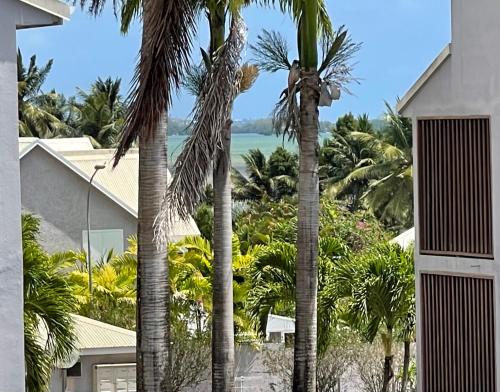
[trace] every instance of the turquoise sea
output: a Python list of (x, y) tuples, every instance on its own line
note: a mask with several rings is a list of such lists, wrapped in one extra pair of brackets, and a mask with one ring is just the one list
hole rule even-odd
[[(231, 157), (233, 166), (240, 171), (244, 171), (245, 167), (242, 156), (252, 149), (260, 149), (267, 158), (279, 146), (283, 146), (290, 151), (298, 152), (298, 147), (296, 143), (288, 140), (287, 138), (279, 137), (272, 135), (267, 135), (247, 133), (248, 134), (233, 134), (232, 136)], [(168, 147), (169, 165), (173, 165), (182, 148), (182, 145), (187, 136), (184, 135), (174, 135), (168, 137)], [(320, 142), (329, 137), (330, 133), (320, 133)]]

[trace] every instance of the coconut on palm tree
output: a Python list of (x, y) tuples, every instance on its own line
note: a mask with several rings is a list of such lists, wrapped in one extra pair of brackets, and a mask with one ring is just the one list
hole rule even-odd
[(38, 239), (40, 220), (30, 215), (22, 215), (23, 268), (24, 300), (24, 334), (26, 373), (26, 392), (44, 392), (48, 390), (53, 369), (60, 363), (67, 359), (75, 349), (76, 339), (73, 328), (73, 320), (70, 313), (74, 310), (74, 298), (68, 284), (58, 270), (61, 262), (64, 258), (57, 255), (52, 257), (47, 254), (38, 243)]
[[(254, 50), (262, 68), (268, 71), (288, 70), (289, 74), (287, 89), (283, 90), (282, 97), (274, 112), (274, 126), (278, 132), (287, 133), (297, 138), (299, 145), (299, 193), (298, 220), (296, 295), (296, 323), (294, 365), (294, 391), (316, 391), (317, 303), (317, 265), (319, 218), (319, 178), (318, 174), (319, 148), (318, 141), (319, 105), (331, 105), (332, 99), (338, 99), (339, 89), (352, 79), (351, 75), (352, 67), (347, 63), (359, 47), (352, 43), (343, 29), (334, 33), (326, 9), (326, 3), (322, 0), (280, 1), (282, 8), (289, 10), (297, 24), (297, 44), (299, 59), (292, 62), (288, 61), (288, 47), (284, 38), (278, 33), (264, 32)], [(318, 47), (320, 35), (323, 39), (323, 61), (319, 59)], [(296, 95), (301, 94), (299, 103)]]

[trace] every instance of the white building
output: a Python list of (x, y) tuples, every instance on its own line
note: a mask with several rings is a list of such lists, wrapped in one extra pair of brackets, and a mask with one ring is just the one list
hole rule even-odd
[(21, 212), (21, 202), (18, 145), (17, 76), (17, 59), (16, 30), (30, 28), (59, 25), (69, 18), (70, 8), (63, 3), (53, 0), (0, 0), (0, 155), (2, 162), (0, 169), (0, 238), (0, 248), (2, 252), (0, 259), (0, 312), (2, 319), (0, 326), (0, 391), (10, 392), (24, 391), (23, 311), (21, 228), (20, 220)]
[[(398, 104), (399, 113), (413, 119), (415, 194), (415, 249), (417, 328), (417, 370), (419, 391), (428, 392), (482, 391), (487, 392), (499, 391), (500, 355), (500, 292), (499, 288), (500, 268), (500, 241), (496, 239), (500, 229), (500, 210), (498, 200), (500, 193), (500, 29), (500, 3), (495, 0), (451, 0), (452, 30), (452, 42), (446, 46)], [(425, 39), (425, 19), (412, 28), (420, 28)]]

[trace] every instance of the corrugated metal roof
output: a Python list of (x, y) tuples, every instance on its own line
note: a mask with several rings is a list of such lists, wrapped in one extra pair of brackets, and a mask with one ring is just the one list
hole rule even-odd
[(108, 348), (136, 347), (136, 334), (135, 332), (78, 315), (73, 315), (75, 323), (75, 333), (77, 337), (77, 348), (80, 350), (84, 350)]
[[(106, 168), (99, 171), (95, 177), (94, 181), (96, 181), (137, 213), (138, 207), (138, 167), (139, 157), (137, 149), (131, 149), (120, 161), (116, 168), (112, 169), (112, 163), (114, 150), (97, 149), (89, 151), (62, 151), (61, 154), (68, 160), (89, 176), (93, 174), (95, 170), (95, 165), (100, 164), (105, 164)], [(187, 222), (177, 220), (169, 235), (171, 239), (176, 240), (187, 236), (200, 234), (195, 222), (192, 218)], [(170, 180), (170, 173), (168, 173), (168, 180)]]
[[(43, 139), (43, 143), (58, 152), (63, 151), (81, 151), (85, 150), (89, 151), (94, 149), (91, 143), (89, 138), (85, 137), (80, 137), (78, 138), (63, 138)], [(19, 152), (21, 153), (28, 147), (33, 143), (41, 139), (34, 137), (19, 137)]]

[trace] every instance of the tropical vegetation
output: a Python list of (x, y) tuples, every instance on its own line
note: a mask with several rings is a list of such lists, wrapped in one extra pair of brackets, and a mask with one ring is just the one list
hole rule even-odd
[(40, 228), (40, 220), (32, 215), (22, 215), (22, 222), (24, 309), (24, 338), (26, 373), (26, 392), (46, 392), (49, 387), (53, 368), (64, 363), (71, 355), (75, 349), (76, 340), (73, 328), (73, 320), (71, 314), (74, 310), (74, 296), (69, 283), (60, 272), (66, 263), (68, 255), (62, 254), (48, 255), (39, 244), (38, 239)]
[[(39, 260), (60, 294), (67, 292), (73, 307), (62, 299), (58, 314), (32, 314), (27, 317), (27, 358), (35, 364), (26, 381), (35, 391), (45, 388), (51, 369), (72, 350), (71, 342), (65, 341), (50, 319), (60, 317), (72, 342), (70, 311), (137, 331), (137, 388), (139, 392), (179, 390), (187, 384), (178, 381), (171, 365), (199, 342), (204, 348), (210, 335), (212, 388), (216, 391), (234, 390), (235, 342), (262, 342), (269, 314), (296, 317), (293, 364), (285, 373), (292, 391), (311, 391), (330, 389), (344, 373), (336, 356), (339, 340), (383, 345), (380, 391), (386, 392), (396, 377), (405, 392), (411, 374), (410, 349), (415, 336), (413, 263), (412, 252), (386, 242), (395, 233), (413, 225), (411, 124), (387, 107), (386, 125), (380, 130), (364, 115), (357, 118), (350, 114), (338, 119), (323, 147), (318, 145), (319, 107), (332, 105), (342, 91), (349, 94), (349, 83), (356, 82), (351, 61), (360, 46), (352, 41), (345, 28), (333, 29), (324, 0), (279, 0), (251, 1), (229, 0), (181, 1), (131, 0), (113, 3), (124, 33), (137, 16), (142, 22), (142, 44), (131, 92), (125, 102), (120, 95), (120, 79), (97, 79), (87, 91), (80, 90), (70, 99), (53, 91), (45, 93), (41, 90), (53, 62), (38, 66), (34, 55), (27, 67), (18, 53), (19, 135), (45, 138), (87, 136), (97, 148), (116, 147), (115, 166), (131, 147), (139, 146), (139, 183), (138, 232), (124, 255), (108, 255), (87, 271), (84, 252), (71, 252), (51, 256), (44, 254), (33, 233), (24, 247), (37, 250), (25, 256), (25, 270), (41, 273), (26, 261)], [(273, 131), (298, 142), (298, 155), (279, 147), (270, 157), (255, 149), (244, 155), (245, 173), (232, 169), (230, 160), (233, 105), (240, 94), (249, 91), (260, 72), (287, 71), (288, 81), (274, 109), (271, 123)], [(277, 5), (296, 22), (298, 59), (290, 59), (287, 41), (279, 32), (263, 31), (252, 48), (254, 65), (241, 61), (246, 35), (240, 8), (253, 4)], [(185, 125), (190, 132), (167, 189), (167, 120), (174, 90), (183, 87), (197, 97), (191, 121)], [(174, 217), (195, 217), (203, 235), (170, 244), (166, 234)], [(209, 27), (209, 49), (201, 49), (201, 64), (191, 64), (191, 43), (200, 12), (207, 16)], [(185, 363), (191, 386), (201, 382), (204, 369)], [(395, 374), (394, 347), (402, 341), (404, 353), (400, 376)], [(81, 0), (91, 14), (98, 15), (104, 7), (105, 0)], [(95, 282), (92, 294), (86, 285), (91, 272)], [(47, 334), (47, 344), (40, 346), (40, 334)], [(33, 229), (37, 231), (36, 218), (31, 218)], [(44, 282), (34, 278), (33, 287)], [(206, 187), (211, 174), (211, 188)]]

